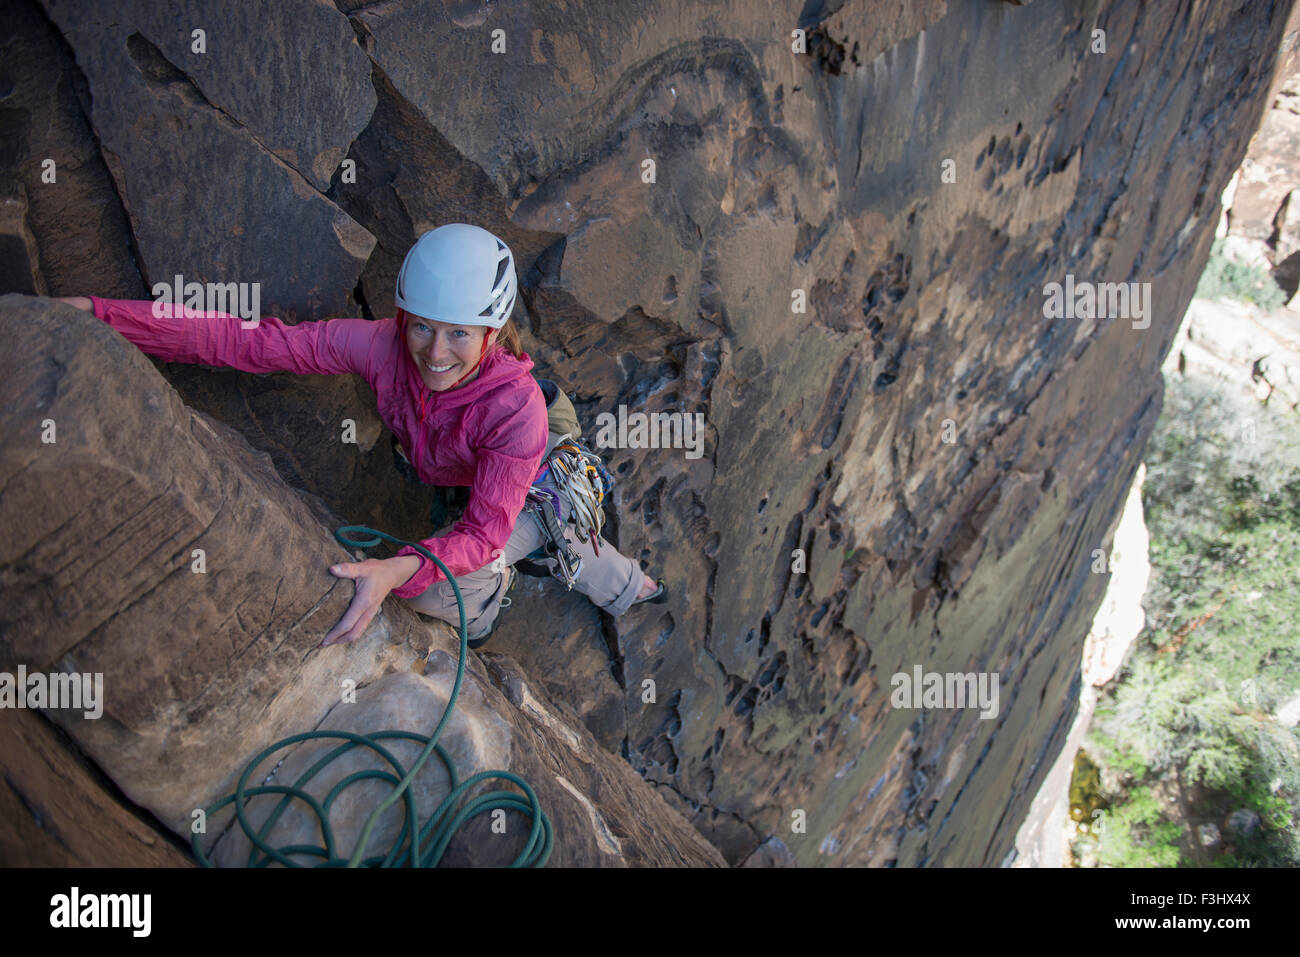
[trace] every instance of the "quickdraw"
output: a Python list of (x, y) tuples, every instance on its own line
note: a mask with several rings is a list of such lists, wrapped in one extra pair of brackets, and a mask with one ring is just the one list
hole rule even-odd
[(554, 483), (569, 505), (569, 515), (574, 524), (577, 537), (584, 543), (590, 541), (598, 555), (598, 540), (605, 520), (602, 507), (607, 496), (613, 489), (613, 478), (603, 467), (601, 458), (575, 441), (569, 440), (556, 445), (548, 460), (553, 476)]
[(556, 560), (553, 575), (571, 589), (581, 571), (582, 560), (563, 535), (565, 520), (573, 522), (577, 538), (584, 543), (590, 542), (595, 554), (599, 555), (599, 538), (605, 519), (602, 507), (613, 488), (613, 479), (599, 457), (576, 441), (568, 440), (555, 446), (539, 479), (549, 472), (557, 491), (535, 484), (530, 489), (526, 505), (540, 525), (546, 540), (543, 549), (546, 557)]
[(582, 559), (572, 547), (564, 535), (558, 496), (552, 490), (533, 485), (526, 500), (525, 509), (531, 512), (541, 528), (544, 538), (543, 547), (527, 558), (554, 559), (552, 575), (565, 584), (566, 589), (572, 589), (582, 569)]

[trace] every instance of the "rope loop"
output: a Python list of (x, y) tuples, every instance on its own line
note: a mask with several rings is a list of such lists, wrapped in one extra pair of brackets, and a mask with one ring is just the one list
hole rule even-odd
[[(233, 802), (238, 823), (252, 844), (247, 867), (266, 867), (275, 862), (287, 867), (303, 867), (288, 855), (308, 855), (320, 858), (317, 867), (436, 867), (459, 828), (471, 818), (498, 810), (513, 811), (529, 816), (532, 825), (523, 847), (508, 867), (544, 867), (553, 849), (553, 829), (532, 788), (520, 777), (508, 771), (484, 771), (460, 783), (453, 759), (438, 743), (460, 694), (468, 651), (465, 609), (459, 586), (443, 562), (418, 543), (404, 541), (363, 525), (348, 525), (337, 530), (334, 537), (347, 548), (368, 549), (384, 540), (413, 548), (438, 565), (452, 587), (458, 607), (460, 647), (455, 681), (445, 710), (435, 730), (428, 736), (401, 730), (385, 730), (362, 734), (340, 731), (310, 731), (283, 738), (262, 751), (245, 766), (234, 793), (205, 808), (205, 818)], [(340, 853), (329, 818), (331, 806), (347, 787), (361, 780), (382, 779), (394, 788), (370, 813), (349, 856)], [(333, 738), (342, 742), (303, 773), (292, 785), (248, 786), (250, 776), (269, 755), (303, 741)], [(305, 784), (334, 760), (358, 747), (369, 748), (390, 765), (392, 770), (368, 769), (349, 774), (334, 786), (322, 802), (303, 789)], [(302, 801), (315, 814), (321, 835), (321, 845), (302, 844), (274, 847), (266, 838), (293, 800)], [(446, 767), (452, 790), (417, 830), (418, 815), (411, 784), (434, 752)], [(363, 857), (380, 814), (399, 801), (403, 801), (403, 826), (387, 851)], [(246, 815), (249, 799), (268, 794), (281, 794), (280, 802), (258, 831)], [(379, 741), (404, 738), (425, 745), (409, 770)], [(467, 800), (469, 789), (488, 779), (500, 779), (517, 785), (525, 793), (497, 790)], [(199, 845), (200, 834), (194, 833), (190, 844), (201, 866), (215, 867)]]

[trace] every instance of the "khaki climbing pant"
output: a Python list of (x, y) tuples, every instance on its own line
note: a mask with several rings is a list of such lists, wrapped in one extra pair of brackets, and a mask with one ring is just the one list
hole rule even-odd
[[(641, 570), (636, 562), (624, 556), (602, 538), (599, 542), (599, 556), (595, 553), (590, 542), (584, 543), (577, 539), (573, 525), (566, 522), (564, 526), (565, 537), (582, 560), (582, 569), (573, 587), (610, 615), (621, 616), (630, 608), (642, 584)], [(490, 628), (495, 621), (509, 580), (507, 571), (493, 571), (493, 562), (479, 569), (456, 578), (465, 606), (468, 636), (475, 636)], [(503, 550), (504, 565), (511, 565), (540, 548), (546, 540), (540, 526), (530, 511), (520, 512), (512, 533)], [(455, 594), (447, 580), (441, 580), (408, 601), (418, 611), (457, 627), (459, 623)], [(434, 537), (441, 537), (453, 530), (450, 525), (439, 530)], [(541, 484), (552, 489), (549, 472)], [(546, 560), (548, 568), (554, 560)]]

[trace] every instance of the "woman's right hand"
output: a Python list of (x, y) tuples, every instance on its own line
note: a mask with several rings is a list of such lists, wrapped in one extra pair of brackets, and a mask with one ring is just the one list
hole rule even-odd
[(405, 584), (420, 569), (419, 557), (407, 555), (384, 559), (370, 559), (353, 563), (340, 563), (330, 567), (330, 572), (337, 577), (353, 579), (356, 583), (352, 602), (341, 620), (329, 631), (321, 642), (322, 646), (350, 642), (361, 636), (377, 613), (389, 592)]
[(93, 311), (93, 302), (88, 297), (67, 297), (63, 298), (57, 298), (54, 300), (67, 304), (84, 311)]

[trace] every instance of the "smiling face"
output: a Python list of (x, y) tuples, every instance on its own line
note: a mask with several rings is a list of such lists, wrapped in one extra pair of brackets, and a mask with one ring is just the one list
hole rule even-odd
[[(473, 381), (479, 373), (476, 365), (482, 353), (485, 335), (489, 349), (496, 340), (496, 330), (482, 326), (456, 325), (404, 313), (407, 346), (420, 371), (424, 384), (433, 391), (442, 391)], [(471, 368), (474, 372), (462, 382), (457, 383)]]

